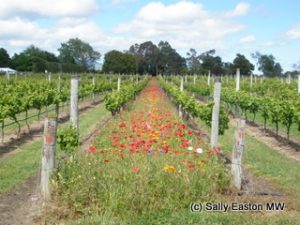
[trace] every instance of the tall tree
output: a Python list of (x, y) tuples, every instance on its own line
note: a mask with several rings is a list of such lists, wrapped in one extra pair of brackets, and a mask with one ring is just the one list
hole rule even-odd
[(282, 75), (282, 69), (280, 64), (275, 62), (275, 57), (272, 55), (265, 55), (258, 52), (251, 54), (253, 58), (257, 61), (258, 66), (258, 70), (262, 71), (264, 76), (268, 76), (270, 77), (274, 76), (278, 76)]
[(10, 67), (11, 65), (11, 60), (9, 55), (6, 50), (7, 49), (1, 48), (0, 49), (0, 67)]
[(75, 63), (81, 66), (82, 66), (88, 70), (90, 70), (94, 69), (95, 65), (100, 58), (101, 54), (93, 49), (91, 45), (77, 38), (71, 38), (73, 39), (69, 39), (66, 43), (62, 43), (60, 48), (58, 49), (61, 62), (66, 63)]
[(209, 69), (213, 74), (218, 75), (219, 75), (223, 73), (223, 65), (222, 60), (220, 56), (214, 56), (215, 52), (215, 49), (213, 49), (200, 54), (199, 59), (201, 60), (202, 64), (203, 72), (207, 73)]
[(103, 66), (102, 70), (107, 73), (111, 72), (114, 73), (118, 73), (127, 74), (134, 73), (136, 69), (135, 59), (133, 55), (128, 53), (123, 53), (119, 51), (113, 50), (105, 54)]
[(33, 46), (35, 45), (31, 45), (28, 47), (22, 52), (18, 54), (14, 54), (12, 58), (12, 64), (15, 69), (22, 71), (26, 71), (41, 72), (45, 71), (46, 67), (45, 62), (58, 62), (58, 59), (54, 54), (47, 51), (41, 50), (40, 48)]
[(192, 74), (200, 74), (202, 69), (202, 68), (201, 64), (199, 60), (199, 56), (197, 55), (197, 51), (195, 49), (191, 48), (189, 52), (187, 52), (187, 57), (186, 59), (188, 71)]
[(253, 70), (254, 70), (254, 66), (245, 56), (241, 54), (237, 54), (235, 59), (233, 61), (233, 68), (235, 71), (238, 67), (240, 69), (240, 73), (243, 75), (250, 75)]

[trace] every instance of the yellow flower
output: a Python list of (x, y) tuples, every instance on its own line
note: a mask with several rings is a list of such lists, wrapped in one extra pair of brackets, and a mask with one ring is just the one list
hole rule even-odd
[(165, 166), (163, 169), (164, 172), (169, 172), (176, 173), (176, 168), (175, 167), (171, 165), (172, 166)]

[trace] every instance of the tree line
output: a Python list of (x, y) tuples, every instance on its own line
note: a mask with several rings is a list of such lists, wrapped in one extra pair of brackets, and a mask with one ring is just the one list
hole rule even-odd
[[(234, 74), (238, 67), (242, 75), (250, 75), (254, 70), (255, 66), (242, 54), (237, 54), (232, 62), (223, 62), (221, 57), (216, 55), (215, 49), (200, 53), (192, 48), (186, 53), (186, 57), (182, 57), (167, 41), (161, 41), (156, 45), (150, 41), (146, 41), (145, 43), (131, 45), (128, 50), (122, 51), (113, 50), (106, 53), (103, 61), (102, 72), (106, 73), (135, 74), (207, 74), (209, 70), (214, 75), (229, 74)], [(10, 67), (19, 71), (43, 72), (46, 70), (50, 72), (76, 72), (95, 71), (95, 66), (99, 64), (101, 54), (93, 49), (91, 45), (77, 38), (73, 38), (60, 45), (58, 56), (50, 52), (41, 49), (32, 45), (26, 48), (23, 52), (14, 54), (11, 58), (4, 48), (0, 48), (0, 67)], [(256, 52), (251, 54), (252, 59), (257, 63), (258, 70), (262, 72), (264, 76), (278, 76), (283, 75), (281, 65), (276, 60), (273, 55), (263, 54)], [(291, 73), (297, 73), (296, 70)]]

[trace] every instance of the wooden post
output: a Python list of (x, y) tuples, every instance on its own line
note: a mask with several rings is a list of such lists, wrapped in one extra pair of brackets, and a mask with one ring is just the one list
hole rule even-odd
[(236, 70), (236, 91), (239, 91), (240, 89), (240, 70), (238, 67)]
[(287, 79), (287, 84), (291, 84), (291, 74), (289, 72)]
[(10, 74), (7, 70), (6, 72), (6, 76), (7, 80), (10, 80)]
[(44, 125), (44, 142), (42, 151), (42, 155), (41, 176), (41, 194), (44, 201), (46, 201), (50, 200), (51, 196), (50, 183), (50, 178), (51, 174), (54, 169), (55, 165), (55, 159), (56, 139), (57, 123), (56, 119), (46, 119)]
[(300, 95), (300, 73), (298, 76), (298, 95)]
[(77, 130), (78, 132), (78, 97), (79, 79), (77, 78), (72, 78), (71, 81), (71, 88), (70, 105), (70, 120), (72, 124)]
[(252, 88), (253, 84), (253, 74), (251, 72), (250, 79), (250, 88)]
[(211, 71), (209, 69), (208, 73), (208, 77), (207, 84), (210, 85)]
[(254, 76), (254, 83), (258, 82), (257, 81), (257, 76)]
[(121, 77), (119, 75), (118, 80), (117, 86), (117, 90), (119, 93), (121, 86)]
[(50, 71), (48, 74), (48, 81), (50, 84), (51, 80), (52, 75)]
[[(95, 96), (94, 89), (92, 93), (92, 99), (94, 105), (95, 103)], [(95, 88), (95, 76), (94, 74), (92, 80), (93, 88)]]
[(212, 123), (211, 132), (211, 147), (212, 149), (216, 147), (218, 147), (218, 141), (219, 123), (219, 119), (220, 105), (221, 87), (221, 83), (219, 79), (216, 79), (216, 81), (214, 85), (214, 103), (212, 115), (212, 120), (211, 125)]
[(187, 83), (187, 74), (185, 77), (185, 83)]
[(196, 79), (197, 77), (194, 73), (193, 82), (194, 86), (196, 83)]
[(239, 119), (237, 122), (237, 127), (235, 133), (235, 142), (233, 147), (232, 160), (231, 170), (233, 185), (239, 190), (241, 190), (242, 184), (242, 175), (243, 177), (242, 168), (242, 155), (244, 151), (244, 146), (245, 126), (245, 119)]
[[(183, 84), (184, 80), (183, 82), (183, 77), (181, 76), (180, 88), (180, 92), (183, 92)], [(181, 119), (182, 115), (182, 106), (180, 103), (179, 107), (178, 112), (179, 110), (179, 116)]]

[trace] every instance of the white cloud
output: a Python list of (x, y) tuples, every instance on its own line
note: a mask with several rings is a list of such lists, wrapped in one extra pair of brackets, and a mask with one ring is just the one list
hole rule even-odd
[(96, 0), (36, 0), (1, 0), (0, 9), (0, 18), (10, 18), (16, 16), (16, 15), (28, 18), (37, 17), (56, 17), (83, 16), (87, 16), (94, 12), (98, 10), (98, 6), (97, 5)]
[(111, 3), (111, 5), (117, 6), (115, 5), (121, 5), (131, 3), (137, 2), (139, 0), (112, 0)]
[(225, 16), (230, 18), (231, 17), (241, 16), (246, 15), (250, 7), (251, 6), (247, 3), (242, 2), (240, 3), (236, 6), (234, 10), (226, 13)]
[(166, 5), (160, 2), (152, 2), (143, 7), (130, 22), (121, 24), (115, 28), (115, 33), (120, 34), (125, 33), (135, 37), (140, 40), (148, 40), (150, 39), (156, 41), (163, 40), (167, 40), (176, 48), (185, 48), (187, 49), (191, 47), (203, 49), (212, 48), (223, 48), (222, 38), (228, 35), (238, 32), (244, 28), (244, 24), (233, 22), (223, 14), (219, 13), (206, 11), (200, 3), (185, 1), (181, 1), (174, 4)]
[(288, 39), (300, 39), (300, 23), (296, 25), (287, 32), (286, 35)]
[(246, 36), (240, 39), (239, 42), (242, 43), (247, 43), (252, 42), (256, 40), (256, 37), (253, 35), (250, 35)]

